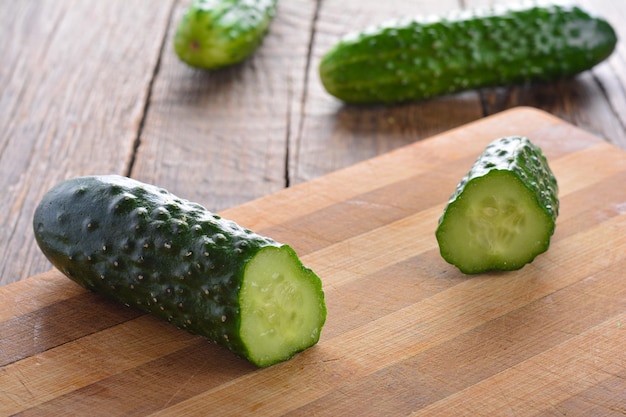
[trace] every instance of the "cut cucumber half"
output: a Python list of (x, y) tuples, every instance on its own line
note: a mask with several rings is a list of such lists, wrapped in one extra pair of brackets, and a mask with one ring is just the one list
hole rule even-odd
[(535, 257), (548, 249), (555, 225), (559, 205), (557, 196), (558, 190), (556, 180), (541, 150), (525, 137), (506, 137), (490, 144), (458, 186), (451, 198), (440, 220), (436, 235), (442, 257), (465, 273), (470, 274), (494, 270), (516, 270), (533, 261)]
[(209, 211), (198, 204), (179, 198), (163, 189), (128, 178), (116, 176), (89, 176), (66, 180), (54, 187), (42, 198), (33, 218), (34, 233), (40, 248), (52, 264), (71, 279), (83, 286), (127, 305), (139, 308), (190, 332), (205, 336), (259, 366), (268, 366), (284, 360), (317, 343), (327, 315), (321, 281), (314, 272), (303, 265), (292, 248), (256, 233)]

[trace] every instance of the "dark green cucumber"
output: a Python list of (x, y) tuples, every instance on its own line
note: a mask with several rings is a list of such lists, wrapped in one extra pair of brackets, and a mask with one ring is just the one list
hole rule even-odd
[(535, 257), (548, 249), (551, 237), (554, 233), (559, 206), (557, 181), (541, 149), (524, 137), (514, 136), (497, 139), (488, 146), (467, 174), (460, 182), (451, 197), (439, 221), (436, 236), (442, 257), (466, 274), (472, 274), (495, 270), (516, 270), (533, 261)]
[(193, 0), (178, 24), (174, 39), (174, 49), (179, 58), (184, 62), (194, 67), (205, 69), (215, 69), (236, 64), (244, 60), (256, 50), (266, 35), (276, 11), (277, 0)]
[(607, 21), (593, 16), (577, 6), (525, 2), (517, 7), (498, 7), (458, 13), (444, 18), (404, 20), (390, 22), (384, 25), (346, 36), (325, 53), (319, 65), (319, 72), (322, 83), (329, 93), (346, 102), (357, 103), (392, 103), (420, 100), (470, 89), (539, 81), (549, 81), (572, 76), (591, 68), (605, 59), (613, 52), (617, 42), (616, 32)]
[(86, 288), (103, 294), (128, 305), (139, 308), (189, 331), (206, 337), (224, 346), (258, 366), (265, 367), (284, 360), (317, 343), (326, 317), (326, 310), (321, 282), (315, 273), (303, 265), (292, 248), (255, 233), (208, 211), (200, 205), (178, 198), (165, 190), (124, 177), (114, 176), (90, 176), (67, 180), (52, 188), (42, 199), (35, 212), (33, 224), (36, 239), (45, 256), (64, 274)]

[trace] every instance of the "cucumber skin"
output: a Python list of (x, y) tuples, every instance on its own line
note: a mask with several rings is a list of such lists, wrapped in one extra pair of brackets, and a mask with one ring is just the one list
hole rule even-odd
[[(524, 184), (530, 190), (535, 194), (538, 203), (550, 217), (555, 225), (559, 210), (558, 183), (555, 176), (550, 167), (543, 151), (526, 137), (520, 136), (501, 137), (490, 143), (478, 158), (468, 172), (459, 183), (450, 198), (448, 204), (453, 203), (463, 192), (468, 182), (475, 178), (484, 176), (495, 170), (501, 170), (512, 171)], [(554, 232), (553, 228), (550, 234)]]
[[(468, 183), (476, 178), (486, 176), (495, 171), (510, 171), (535, 195), (538, 204), (551, 220), (551, 227), (543, 244), (543, 248), (535, 256), (548, 250), (550, 243), (550, 238), (554, 233), (556, 226), (556, 221), (559, 212), (558, 183), (555, 176), (550, 167), (543, 151), (526, 137), (520, 136), (511, 136), (497, 139), (489, 144), (478, 158), (465, 176), (461, 179), (449, 200), (440, 219), (436, 234), (441, 249), (441, 226), (445, 221), (448, 208), (460, 198)], [(511, 265), (508, 270), (520, 269), (523, 265)], [(441, 250), (442, 257), (447, 260), (446, 254)], [(460, 268), (463, 273), (471, 273), (461, 268)], [(533, 261), (534, 257), (527, 262)]]
[(36, 239), (42, 251), (55, 267), (81, 286), (152, 314), (192, 333), (202, 335), (252, 362), (239, 335), (240, 317), (238, 296), (246, 263), (261, 249), (268, 246), (285, 247), (271, 239), (255, 233), (208, 211), (200, 205), (180, 199), (163, 189), (120, 176), (89, 176), (67, 180), (52, 188), (42, 199), (35, 212), (33, 224)]
[[(234, 65), (246, 59), (257, 49), (268, 32), (272, 20), (276, 12), (277, 0), (193, 0), (178, 24), (174, 39), (174, 49), (178, 57), (184, 62), (193, 67), (210, 70)], [(189, 42), (197, 42), (201, 48), (210, 48), (190, 53)]]
[(607, 21), (590, 15), (580, 7), (554, 4), (532, 3), (516, 7), (476, 10), (474, 14), (430, 21), (410, 20), (391, 22), (385, 25), (346, 36), (326, 52), (319, 65), (320, 78), (326, 90), (332, 95), (346, 102), (359, 104), (394, 103), (421, 100), (471, 89), (529, 82), (548, 81), (570, 77), (591, 68), (611, 55), (617, 43), (616, 33)]

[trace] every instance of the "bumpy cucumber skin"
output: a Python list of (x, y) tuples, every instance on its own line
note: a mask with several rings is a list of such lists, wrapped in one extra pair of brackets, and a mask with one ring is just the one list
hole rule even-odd
[(450, 204), (460, 196), (468, 182), (475, 178), (484, 176), (495, 170), (511, 171), (535, 194), (539, 204), (549, 215), (555, 224), (559, 209), (558, 186), (556, 178), (550, 167), (543, 151), (526, 137), (520, 136), (511, 136), (497, 139), (488, 145), (483, 152), (477, 159), (471, 168), (457, 186), (449, 200)]
[[(262, 236), (208, 211), (202, 206), (177, 197), (163, 189), (124, 177), (111, 175), (82, 177), (66, 180), (51, 189), (40, 201), (33, 219), (35, 237), (42, 251), (55, 267), (81, 286), (152, 314), (192, 333), (203, 335), (259, 366), (268, 366), (274, 363), (257, 364), (251, 357), (239, 334), (240, 323), (239, 294), (246, 264), (258, 251), (267, 246), (286, 247), (269, 238)], [(321, 282), (307, 267), (301, 267), (318, 281), (313, 284), (321, 291)], [(287, 247), (296, 258), (295, 252)]]
[(494, 270), (516, 270), (533, 261), (536, 256), (548, 250), (550, 243), (550, 239), (555, 230), (557, 217), (559, 212), (558, 183), (554, 174), (550, 167), (543, 151), (526, 137), (520, 136), (512, 136), (499, 138), (490, 143), (478, 158), (465, 176), (461, 179), (449, 200), (442, 216), (440, 217), (436, 235), (440, 248), (442, 257), (448, 261), (452, 262), (444, 250), (441, 243), (444, 238), (442, 231), (442, 225), (446, 220), (448, 208), (461, 197), (468, 183), (477, 178), (486, 176), (497, 171), (508, 171), (514, 174), (528, 190), (532, 192), (537, 200), (537, 204), (547, 215), (551, 220), (551, 227), (546, 235), (541, 248), (535, 253), (530, 256), (524, 264), (511, 264), (506, 267), (502, 266), (475, 271), (465, 270), (462, 265), (456, 265), (463, 273), (472, 274)]
[(336, 44), (323, 56), (319, 66), (321, 82), (330, 94), (346, 102), (365, 104), (416, 101), (476, 88), (553, 80), (569, 77), (591, 68), (611, 55), (617, 43), (616, 33), (607, 21), (590, 15), (580, 7), (556, 4), (526, 3), (517, 7), (485, 9), (436, 20), (409, 20), (391, 22), (385, 25), (346, 36)]
[(234, 65), (246, 59), (257, 49), (266, 35), (276, 12), (277, 0), (193, 0), (178, 24), (174, 39), (174, 50), (180, 59), (191, 66), (198, 68), (211, 70)]

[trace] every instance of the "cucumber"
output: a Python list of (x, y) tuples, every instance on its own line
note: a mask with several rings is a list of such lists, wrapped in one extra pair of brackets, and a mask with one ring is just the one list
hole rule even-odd
[(174, 49), (179, 59), (191, 66), (203, 69), (215, 69), (233, 65), (242, 61), (252, 54), (259, 46), (267, 33), (276, 11), (277, 0), (193, 0), (178, 24), (174, 38)]
[(498, 7), (458, 12), (449, 16), (426, 19), (397, 20), (344, 37), (325, 53), (319, 64), (320, 79), (327, 92), (345, 102), (366, 104), (416, 101), (476, 88), (534, 82), (545, 82), (572, 76), (591, 68), (605, 59), (614, 51), (617, 41), (616, 33), (607, 21), (591, 15), (577, 6), (528, 2), (515, 6)]
[(39, 246), (51, 263), (68, 277), (84, 287), (152, 314), (192, 333), (199, 334), (222, 345), (261, 368), (288, 359), (318, 342), (327, 315), (321, 281), (313, 271), (303, 265), (291, 247), (257, 234), (211, 212), (200, 205), (181, 199), (158, 187), (120, 176), (87, 176), (63, 181), (47, 192), (36, 209), (33, 220), (35, 236)]
[(497, 139), (487, 146), (467, 174), (459, 183), (440, 218), (436, 233), (436, 237), (442, 257), (449, 263), (455, 265), (462, 273), (473, 274), (494, 270), (507, 271), (520, 269), (548, 249), (555, 229), (559, 206), (557, 181), (542, 150), (525, 137), (512, 136)]

